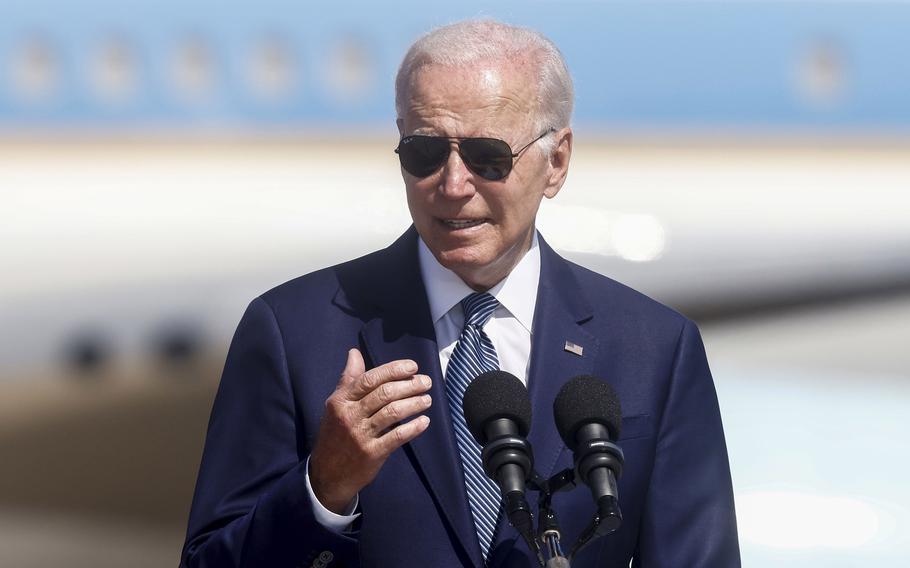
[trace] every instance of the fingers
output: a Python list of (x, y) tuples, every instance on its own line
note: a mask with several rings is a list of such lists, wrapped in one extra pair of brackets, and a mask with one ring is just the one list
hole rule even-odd
[(400, 447), (414, 439), (426, 430), (431, 420), (426, 416), (422, 415), (408, 422), (402, 424), (393, 429), (382, 436), (377, 440), (378, 451), (387, 456)]
[[(417, 364), (410, 360), (397, 360), (379, 366), (355, 376), (353, 381), (346, 384), (349, 400), (360, 400), (385, 383), (409, 378), (417, 372)], [(361, 356), (360, 363), (362, 368), (363, 362)]]
[(431, 406), (432, 402), (430, 395), (424, 394), (394, 401), (384, 406), (373, 415), (369, 420), (374, 432), (382, 432), (398, 423), (408, 419), (417, 414), (426, 410)]
[(384, 383), (362, 398), (360, 402), (362, 410), (366, 416), (371, 416), (390, 403), (427, 392), (430, 388), (432, 383), (430, 378), (425, 375), (414, 375), (408, 379), (390, 381)]
[(359, 491), (373, 480), (389, 455), (395, 450), (420, 435), (429, 426), (429, 417), (423, 416), (413, 417), (429, 408), (432, 402), (426, 392), (431, 386), (430, 378), (424, 375), (417, 375), (418, 366), (413, 360), (397, 360), (366, 371), (363, 357), (357, 349), (351, 349), (348, 353), (344, 369), (336, 389), (325, 401), (325, 408), (309, 463), (309, 474), (314, 493), (323, 505), (336, 512), (342, 510)]

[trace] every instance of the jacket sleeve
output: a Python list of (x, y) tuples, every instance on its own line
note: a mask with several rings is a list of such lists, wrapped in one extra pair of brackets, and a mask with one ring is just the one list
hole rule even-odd
[(663, 413), (660, 419), (654, 467), (648, 490), (637, 551), (632, 566), (640, 568), (683, 566), (690, 568), (735, 568), (740, 566), (740, 559), (730, 469), (717, 398), (703, 343), (698, 330), (692, 322), (687, 320), (680, 335)]
[(188, 526), (187, 537), (181, 557), (180, 568), (245, 567), (249, 566), (288, 567), (317, 565), (330, 567), (359, 565), (357, 533), (337, 534), (322, 526), (316, 519), (306, 486), (306, 456), (299, 455), (298, 435), (294, 399), (281, 333), (272, 308), (260, 297), (250, 304), (239, 325), (231, 344), (210, 420)]

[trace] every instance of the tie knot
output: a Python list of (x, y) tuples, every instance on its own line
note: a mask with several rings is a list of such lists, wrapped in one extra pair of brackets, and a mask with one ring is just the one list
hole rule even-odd
[(471, 325), (479, 327), (483, 327), (488, 321), (499, 304), (498, 300), (489, 294), (484, 292), (471, 294), (465, 297), (461, 302), (464, 314), (465, 326)]

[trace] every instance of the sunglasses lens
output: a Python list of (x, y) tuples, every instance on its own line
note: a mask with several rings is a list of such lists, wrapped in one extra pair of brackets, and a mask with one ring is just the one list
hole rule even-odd
[[(502, 140), (490, 138), (466, 138), (459, 141), (459, 152), (465, 163), (473, 172), (487, 180), (496, 181), (503, 179), (510, 173), (513, 162), (511, 147)], [(438, 170), (449, 158), (451, 140), (444, 137), (413, 135), (402, 138), (397, 149), (401, 165), (408, 173), (421, 178), (429, 176)]]
[(513, 161), (511, 148), (507, 143), (501, 140), (490, 138), (470, 138), (460, 141), (460, 152), (467, 166), (473, 171), (485, 179), (493, 181), (504, 179), (510, 173)]
[(398, 152), (401, 165), (407, 172), (417, 177), (427, 177), (441, 167), (448, 157), (450, 149), (450, 143), (447, 139), (437, 137), (413, 135), (402, 138), (398, 148)]

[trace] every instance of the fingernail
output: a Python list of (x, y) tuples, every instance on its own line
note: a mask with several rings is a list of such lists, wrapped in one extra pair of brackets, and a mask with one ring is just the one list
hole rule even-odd
[(419, 420), (421, 425), (423, 426), (427, 426), (428, 425), (430, 421), (429, 417), (425, 416), (421, 415), (423, 416), (418, 417), (418, 421)]
[(407, 361), (402, 367), (403, 372), (408, 373), (415, 373), (417, 370), (417, 366), (415, 362), (411, 361)]
[(431, 378), (425, 375), (421, 375), (420, 378), (420, 382), (422, 386), (426, 388), (430, 388), (432, 383)]
[(422, 398), (422, 402), (427, 406), (431, 405), (432, 399), (430, 395), (424, 395)]

